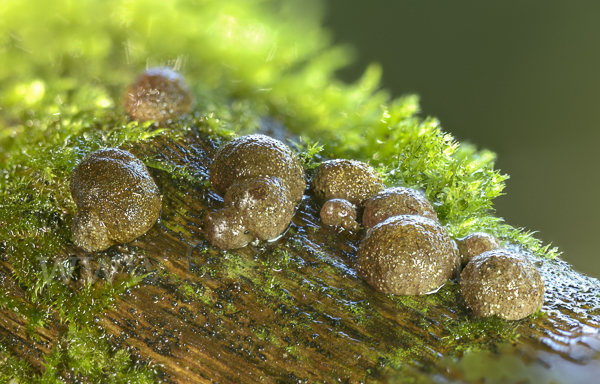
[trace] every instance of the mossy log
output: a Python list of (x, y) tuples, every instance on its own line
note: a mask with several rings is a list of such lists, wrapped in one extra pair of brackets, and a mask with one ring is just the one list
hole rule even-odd
[[(106, 284), (122, 275), (144, 276), (142, 281), (122, 294), (102, 313), (88, 318), (115, 350), (129, 350), (135, 365), (153, 368), (157, 381), (170, 383), (339, 382), (428, 382), (434, 377), (461, 378), (460, 370), (448, 366), (446, 356), (451, 360), (472, 349), (499, 350), (499, 346), (508, 344), (518, 351), (545, 351), (579, 363), (595, 357), (600, 345), (600, 287), (597, 280), (580, 275), (559, 259), (549, 260), (536, 259), (546, 285), (545, 302), (541, 312), (524, 320), (511, 322), (498, 319), (476, 319), (462, 302), (458, 282), (450, 281), (435, 294), (405, 297), (378, 294), (356, 272), (356, 251), (363, 232), (354, 234), (321, 225), (318, 215), (321, 202), (308, 193), (301, 202), (289, 230), (277, 241), (254, 244), (235, 251), (220, 251), (209, 246), (203, 234), (203, 219), (206, 213), (221, 206), (223, 201), (208, 185), (208, 167), (219, 143), (195, 128), (175, 141), (159, 137), (128, 149), (142, 158), (166, 159), (185, 166), (198, 180), (183, 180), (157, 168), (150, 169), (164, 197), (161, 219), (149, 232), (131, 244), (113, 247), (103, 253), (89, 254), (74, 246), (67, 247), (56, 259), (61, 263), (70, 260), (76, 272), (63, 278), (75, 291), (89, 284)], [(61, 340), (68, 326), (57, 321), (36, 329), (36, 339), (31, 337), (24, 317), (10, 310), (0, 312), (0, 339), (9, 353), (28, 362), (41, 374), (47, 369), (45, 357)], [(5, 256), (1, 261), (3, 290), (16, 297), (24, 294), (12, 278), (13, 267)], [(86, 382), (86, 378), (64, 369), (59, 376), (68, 382)]]

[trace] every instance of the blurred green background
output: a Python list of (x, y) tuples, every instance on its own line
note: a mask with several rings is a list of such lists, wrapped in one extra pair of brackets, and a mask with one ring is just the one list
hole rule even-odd
[(504, 195), (496, 200), (497, 215), (512, 225), (538, 231), (537, 237), (560, 248), (564, 252), (563, 257), (579, 271), (600, 278), (600, 257), (596, 242), (600, 236), (600, 205), (596, 194), (599, 188), (600, 88), (600, 1), (506, 0), (502, 1), (430, 0), (327, 0), (325, 24), (336, 43), (355, 46), (356, 61), (351, 66), (340, 71), (340, 78), (353, 82), (370, 62), (379, 62), (383, 68), (383, 86), (395, 96), (414, 92), (421, 96), (422, 114), (439, 117), (444, 128), (462, 142), (471, 142), (498, 153), (497, 168), (510, 175)]

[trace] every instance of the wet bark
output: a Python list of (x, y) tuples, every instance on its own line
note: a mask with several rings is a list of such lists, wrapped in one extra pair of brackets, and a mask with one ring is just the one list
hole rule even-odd
[[(218, 143), (201, 132), (193, 131), (175, 142), (160, 138), (131, 150), (142, 158), (151, 156), (155, 161), (168, 160), (185, 171), (185, 175), (152, 168), (152, 173), (164, 196), (160, 222), (135, 242), (124, 246), (116, 246), (101, 254), (87, 254), (72, 245), (64, 253), (90, 262), (82, 267), (81, 275), (91, 272), (102, 258), (113, 260), (120, 274), (146, 274), (142, 283), (120, 295), (110, 308), (92, 319), (115, 348), (127, 348), (136, 360), (152, 365), (158, 371), (158, 381), (184, 383), (213, 382), (223, 383), (286, 382), (366, 382), (411, 377), (425, 380), (437, 374), (453, 377), (452, 371), (442, 367), (440, 361), (444, 356), (459, 357), (467, 349), (495, 349), (499, 344), (509, 343), (519, 350), (543, 350), (573, 360), (594, 358), (599, 347), (600, 310), (598, 281), (576, 274), (562, 260), (538, 261), (547, 289), (543, 313), (520, 321), (483, 320), (473, 317), (462, 301), (458, 283), (450, 280), (439, 292), (428, 296), (396, 297), (377, 293), (356, 273), (356, 251), (362, 235), (320, 225), (318, 214), (321, 202), (309, 194), (303, 199), (288, 231), (276, 242), (255, 244), (236, 251), (220, 251), (208, 246), (202, 229), (205, 213), (221, 206), (223, 200), (208, 186), (208, 167)], [(0, 336), (13, 352), (42, 371), (43, 356), (58, 341), (66, 326), (55, 323), (38, 331), (40, 340), (29, 339), (23, 318), (10, 311), (0, 313)], [(96, 276), (98, 284), (104, 284), (110, 276), (105, 273)], [(2, 270), (9, 274), (12, 266), (4, 259)]]

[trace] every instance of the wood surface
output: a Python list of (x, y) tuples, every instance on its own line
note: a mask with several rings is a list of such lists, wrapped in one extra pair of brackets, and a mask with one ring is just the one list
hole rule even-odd
[[(598, 281), (578, 274), (561, 260), (537, 261), (547, 288), (542, 314), (519, 321), (484, 320), (473, 317), (462, 301), (458, 282), (450, 281), (438, 292), (429, 296), (397, 297), (377, 293), (356, 272), (356, 251), (363, 232), (353, 234), (320, 224), (318, 213), (321, 202), (309, 194), (303, 199), (288, 231), (277, 242), (253, 244), (235, 251), (220, 251), (209, 246), (203, 235), (203, 219), (206, 213), (221, 206), (222, 200), (208, 185), (208, 167), (219, 143), (200, 129), (194, 129), (176, 141), (160, 138), (130, 149), (141, 158), (166, 159), (192, 177), (176, 177), (154, 167), (151, 171), (164, 197), (161, 219), (148, 233), (131, 244), (113, 247), (102, 254), (87, 254), (75, 246), (66, 247), (61, 257), (74, 256), (80, 259), (81, 279), (69, 282), (76, 289), (90, 272), (111, 261), (117, 274), (145, 275), (142, 283), (124, 293), (102, 314), (90, 319), (116, 349), (126, 348), (136, 361), (150, 365), (158, 372), (157, 380), (168, 383), (190, 383), (395, 382), (409, 378), (426, 381), (437, 375), (460, 379), (460, 374), (439, 365), (448, 358), (458, 358), (466, 351), (475, 349), (498, 350), (498, 345), (509, 344), (522, 351), (544, 351), (568, 360), (582, 363), (596, 358), (600, 345), (600, 313)], [(24, 319), (11, 311), (0, 313), (0, 337), (12, 352), (42, 371), (43, 358), (69, 326), (52, 321), (46, 328), (38, 329), (39, 341), (28, 337)], [(3, 277), (4, 289), (17, 296), (21, 288)], [(12, 268), (6, 257), (1, 262), (2, 276), (9, 276)], [(95, 284), (105, 284), (110, 275), (105, 272), (96, 276)], [(65, 372), (64, 378), (77, 382)]]

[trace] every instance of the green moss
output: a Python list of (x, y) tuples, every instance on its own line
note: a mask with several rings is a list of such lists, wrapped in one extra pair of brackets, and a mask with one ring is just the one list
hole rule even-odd
[[(90, 382), (138, 383), (153, 383), (155, 375), (147, 365), (132, 362), (130, 357), (126, 350), (113, 351), (103, 336), (92, 328), (79, 325), (73, 322), (59, 344), (54, 345), (49, 354), (45, 354), (41, 364), (43, 368), (41, 375), (34, 375), (35, 370), (26, 361), (15, 356), (5, 347), (0, 343), (0, 351), (5, 359), (0, 366), (0, 382), (8, 382), (12, 379), (25, 383), (29, 382), (46, 384), (70, 382), (76, 377), (79, 381)], [(63, 376), (68, 372), (68, 377)]]
[(116, 383), (149, 383), (154, 382), (154, 376), (147, 367), (133, 365), (126, 350), (111, 351), (111, 347), (100, 334), (91, 329), (71, 323), (68, 332), (65, 337), (66, 351), (64, 352), (66, 363), (72, 373), (83, 378), (87, 382), (103, 382), (108, 381)]
[(18, 382), (27, 382), (27, 380), (33, 376), (34, 371), (30, 364), (16, 356), (15, 356), (0, 342), (0, 354), (4, 360), (0, 366), (0, 382), (7, 383), (12, 379), (14, 379)]
[(290, 143), (293, 144), (298, 153), (298, 156), (303, 167), (308, 174), (309, 177), (311, 177), (313, 172), (320, 164), (319, 160), (321, 157), (319, 154), (325, 149), (325, 145), (319, 145), (319, 142), (313, 142), (313, 140), (307, 137), (300, 137), (300, 142), (294, 142)]
[(476, 342), (483, 344), (488, 344), (496, 340), (513, 341), (520, 336), (517, 332), (519, 323), (504, 320), (497, 317), (483, 318), (478, 318), (474, 317), (467, 320), (469, 321), (461, 321), (453, 324), (449, 324), (449, 329), (452, 337), (456, 340), (461, 340), (463, 345), (467, 345), (471, 346)]

